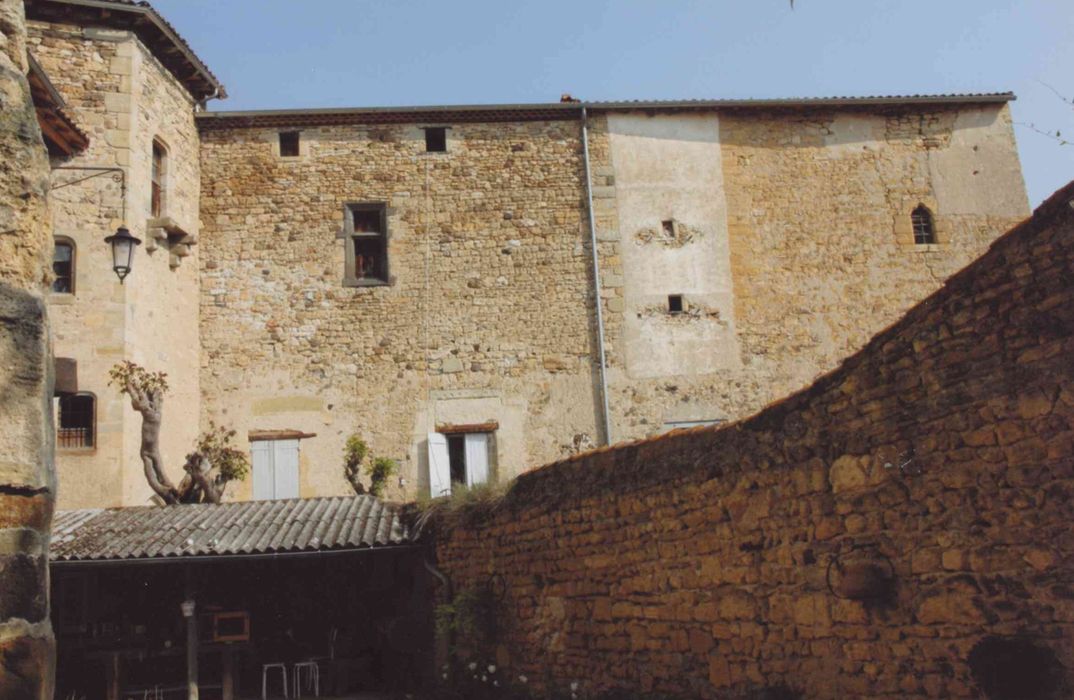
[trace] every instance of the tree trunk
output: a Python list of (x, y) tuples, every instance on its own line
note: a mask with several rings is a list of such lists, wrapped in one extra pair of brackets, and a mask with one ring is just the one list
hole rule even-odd
[(145, 475), (150, 488), (167, 504), (174, 504), (180, 502), (180, 494), (164, 471), (159, 447), (163, 397), (160, 392), (144, 392), (129, 381), (126, 388), (131, 398), (132, 407), (142, 415), (140, 455), (143, 461)]

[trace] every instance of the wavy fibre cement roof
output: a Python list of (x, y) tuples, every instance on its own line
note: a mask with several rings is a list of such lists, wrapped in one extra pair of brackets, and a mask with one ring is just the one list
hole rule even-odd
[(370, 549), (413, 544), (415, 539), (400, 518), (400, 507), (367, 495), (360, 496), (239, 502), (219, 504), (195, 504), (59, 511), (55, 516), (50, 551), (51, 562), (124, 561), (175, 559), (190, 557), (262, 555)]

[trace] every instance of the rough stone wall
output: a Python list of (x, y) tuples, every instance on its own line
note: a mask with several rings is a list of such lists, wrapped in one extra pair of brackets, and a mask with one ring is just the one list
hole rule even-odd
[(51, 698), (54, 667), (54, 641), (48, 617), (47, 551), (54, 496), (51, 356), (47, 314), (42, 292), (49, 275), (47, 264), (52, 247), (46, 199), (48, 188), (48, 162), (25, 76), (28, 69), (24, 12), (21, 0), (0, 0), (0, 698)]
[[(58, 452), (59, 504), (62, 508), (143, 505), (151, 492), (145, 482), (139, 456), (140, 418), (108, 380), (109, 368), (128, 358), (152, 370), (166, 370), (173, 388), (166, 401), (162, 453), (174, 479), (178, 479), (182, 462), (198, 434), (198, 421), (181, 419), (199, 414), (198, 278), (195, 245), (185, 262), (172, 257), (173, 247), (148, 235), (152, 141), (157, 137), (168, 147), (164, 213), (193, 236), (198, 232), (199, 152), (191, 97), (129, 31), (31, 22), (29, 47), (67, 103), (66, 111), (90, 137), (89, 149), (75, 158), (52, 165), (119, 167), (126, 169), (126, 211), (119, 181), (108, 174), (52, 191), (54, 232), (73, 241), (76, 247), (75, 293), (49, 295), (57, 355), (77, 359), (80, 390), (95, 394), (97, 402), (97, 444), (91, 449), (63, 449)], [(144, 242), (136, 251), (132, 273), (121, 286), (112, 269), (111, 251), (103, 239), (123, 223)], [(56, 169), (52, 174), (53, 186), (88, 176), (90, 171)]]
[[(492, 513), (471, 513), (466, 526), (440, 522), (436, 543), (438, 561), (458, 592), (488, 587), (505, 593), (496, 607), (500, 639), (488, 652), (510, 674), (562, 686), (577, 680), (583, 697), (612, 687), (682, 697), (735, 697), (781, 686), (809, 697), (980, 697), (983, 687), (1014, 683), (1007, 697), (1027, 697), (1051, 678), (1053, 697), (1069, 697), (1074, 685), (1074, 538), (1074, 365), (1074, 182), (932, 295), (817, 383), (750, 418), (722, 429), (700, 428), (587, 454), (525, 474)], [(989, 655), (1005, 643), (1029, 645), (1029, 656)]]
[[(831, 110), (725, 111), (692, 119), (673, 115), (611, 114), (596, 122), (591, 139), (597, 226), (605, 258), (602, 263), (614, 433), (618, 440), (652, 435), (675, 421), (735, 420), (816, 379), (980, 254), (993, 239), (1029, 214), (1008, 109), (1001, 105), (968, 105), (929, 111), (906, 107)], [(922, 202), (935, 213), (938, 245), (914, 245), (909, 213)], [(668, 315), (665, 296), (684, 293), (688, 313)], [(658, 227), (664, 219), (676, 219), (675, 239), (665, 241)], [(708, 259), (709, 278), (698, 274), (697, 260)], [(709, 172), (711, 157), (722, 161), (722, 173)], [(709, 181), (708, 197), (689, 188)], [(729, 274), (721, 261), (730, 255)], [(655, 342), (661, 359), (653, 360)]]
[[(438, 425), (497, 421), (495, 470), (504, 479), (566, 452), (574, 434), (596, 435), (591, 344), (589, 281), (579, 123), (553, 122), (454, 124), (448, 132), (448, 153), (426, 153), (421, 125), (341, 126), (302, 129), (302, 155), (280, 159), (276, 129), (202, 130), (202, 266), (203, 418), (236, 427), (244, 438), (249, 430), (297, 430), (317, 435), (301, 442), (301, 494), (311, 496), (346, 492), (341, 455), (348, 434), (363, 434), (375, 453), (400, 460), (405, 486), (392, 485), (390, 497), (427, 493), (426, 435)], [(385, 202), (388, 208), (390, 287), (343, 287), (344, 243), (338, 236), (348, 202)], [(233, 491), (236, 498), (249, 497), (249, 481)]]

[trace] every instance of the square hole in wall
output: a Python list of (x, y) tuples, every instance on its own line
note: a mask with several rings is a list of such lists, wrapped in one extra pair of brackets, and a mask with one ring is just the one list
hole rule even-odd
[(429, 127), (424, 129), (425, 134), (426, 152), (446, 152), (446, 127)]
[(668, 311), (673, 314), (682, 313), (684, 310), (684, 304), (683, 295), (668, 295)]
[(300, 132), (297, 131), (279, 132), (279, 148), (281, 157), (296, 157), (300, 155)]
[(662, 227), (664, 235), (670, 238), (674, 238), (674, 221), (669, 219), (662, 221)]

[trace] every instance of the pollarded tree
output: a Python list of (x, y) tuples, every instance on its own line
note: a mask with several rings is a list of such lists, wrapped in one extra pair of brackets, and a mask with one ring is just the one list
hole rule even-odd
[(142, 417), (141, 445), (140, 452), (147, 481), (153, 492), (167, 504), (207, 502), (220, 503), (227, 483), (244, 478), (249, 470), (249, 463), (244, 453), (230, 446), (236, 432), (211, 424), (207, 432), (202, 433), (193, 451), (187, 455), (183, 468), (185, 475), (177, 487), (171, 480), (164, 469), (160, 451), (163, 399), (168, 390), (165, 372), (151, 372), (129, 360), (114, 366), (110, 372), (110, 384), (115, 383), (121, 392), (130, 397), (132, 406)]

